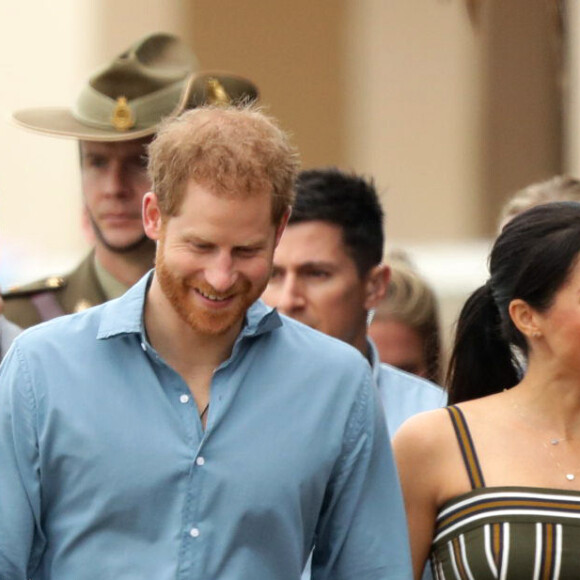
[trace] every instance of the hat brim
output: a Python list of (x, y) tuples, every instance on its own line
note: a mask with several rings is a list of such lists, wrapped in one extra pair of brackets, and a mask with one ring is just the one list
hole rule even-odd
[[(85, 124), (76, 119), (70, 108), (62, 107), (43, 107), (19, 110), (13, 113), (12, 117), (16, 124), (26, 129), (49, 136), (89, 141), (116, 142), (134, 140), (154, 135), (161, 123), (162, 119), (146, 128), (131, 129), (124, 131), (116, 131), (112, 129), (103, 129)], [(208, 102), (207, 79), (215, 78), (222, 85), (233, 104), (256, 101), (260, 96), (257, 87), (249, 80), (229, 73), (221, 72), (202, 72), (191, 74), (184, 84), (179, 101), (173, 110), (163, 117), (168, 118), (177, 116), (188, 109), (202, 106)]]
[(77, 121), (72, 114), (71, 110), (67, 108), (51, 107), (53, 108), (37, 108), (20, 110), (13, 113), (13, 119), (19, 126), (38, 133), (52, 136), (89, 141), (100, 141), (113, 142), (133, 140), (149, 136), (155, 133), (157, 125), (143, 129), (114, 132), (90, 127)]

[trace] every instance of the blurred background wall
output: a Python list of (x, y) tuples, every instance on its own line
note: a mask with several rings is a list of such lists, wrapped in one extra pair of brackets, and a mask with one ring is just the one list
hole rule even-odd
[(552, 0), (427, 0), (419, 3), (406, 0), (279, 0), (122, 0), (39, 0), (17, 3), (0, 0), (0, 262), (0, 286), (67, 270), (87, 250), (80, 229), (80, 196), (76, 143), (35, 135), (12, 126), (9, 113), (20, 107), (72, 104), (86, 76), (99, 64), (109, 60), (141, 35), (158, 30), (178, 33), (192, 45), (204, 70), (225, 70), (248, 76), (261, 88), (263, 102), (292, 134), (305, 166), (336, 165), (374, 177), (383, 197), (387, 215), (388, 246), (405, 247), (441, 296), (445, 327), (449, 328), (465, 295), (485, 278), (485, 260), (501, 203), (515, 189), (563, 171), (578, 173), (580, 116), (577, 112), (578, 3)]

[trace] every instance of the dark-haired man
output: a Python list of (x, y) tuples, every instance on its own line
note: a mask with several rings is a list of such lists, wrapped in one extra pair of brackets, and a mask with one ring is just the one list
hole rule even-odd
[(394, 433), (403, 421), (413, 414), (442, 406), (445, 402), (445, 395), (440, 388), (427, 381), (380, 362), (376, 348), (366, 334), (369, 314), (385, 294), (390, 270), (381, 263), (384, 243), (383, 224), (383, 212), (373, 183), (359, 176), (331, 168), (303, 171), (298, 177), (296, 200), (287, 228), (275, 254), (272, 277), (263, 296), (265, 302), (277, 308), (280, 312), (356, 347), (371, 363), (375, 381), (382, 399), (390, 433)]

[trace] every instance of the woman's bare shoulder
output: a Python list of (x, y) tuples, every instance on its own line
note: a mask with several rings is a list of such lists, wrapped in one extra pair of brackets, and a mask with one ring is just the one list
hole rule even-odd
[(393, 448), (416, 455), (422, 455), (427, 456), (446, 447), (453, 438), (453, 429), (447, 409), (441, 408), (434, 410), (423, 412), (413, 416), (406, 420), (397, 431), (393, 439)]
[(470, 428), (475, 423), (483, 422), (484, 424), (489, 425), (493, 418), (499, 417), (510, 411), (510, 406), (506, 407), (505, 396), (503, 392), (484, 397), (463, 402), (456, 405), (462, 412)]
[[(424, 509), (429, 508), (433, 513), (448, 500), (470, 490), (470, 483), (462, 460), (460, 448), (450, 415), (447, 409), (443, 408), (416, 415), (407, 420), (397, 432), (393, 440), (393, 447), (403, 486), (414, 499), (421, 498), (425, 501)], [(416, 477), (420, 471), (421, 477)]]

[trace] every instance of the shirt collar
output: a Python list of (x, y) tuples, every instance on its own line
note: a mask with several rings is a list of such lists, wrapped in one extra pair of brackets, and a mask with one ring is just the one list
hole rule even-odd
[(251, 305), (246, 314), (246, 320), (242, 332), (242, 336), (257, 336), (271, 331), (282, 326), (282, 321), (277, 311), (273, 308), (268, 306), (260, 299)]
[[(98, 340), (125, 334), (135, 333), (145, 337), (143, 315), (146, 296), (153, 274), (153, 269), (144, 276), (121, 297), (108, 302), (103, 306), (104, 310), (97, 336)], [(272, 331), (283, 324), (276, 310), (265, 305), (260, 299), (250, 306), (246, 314), (245, 323), (240, 336), (255, 336)]]

